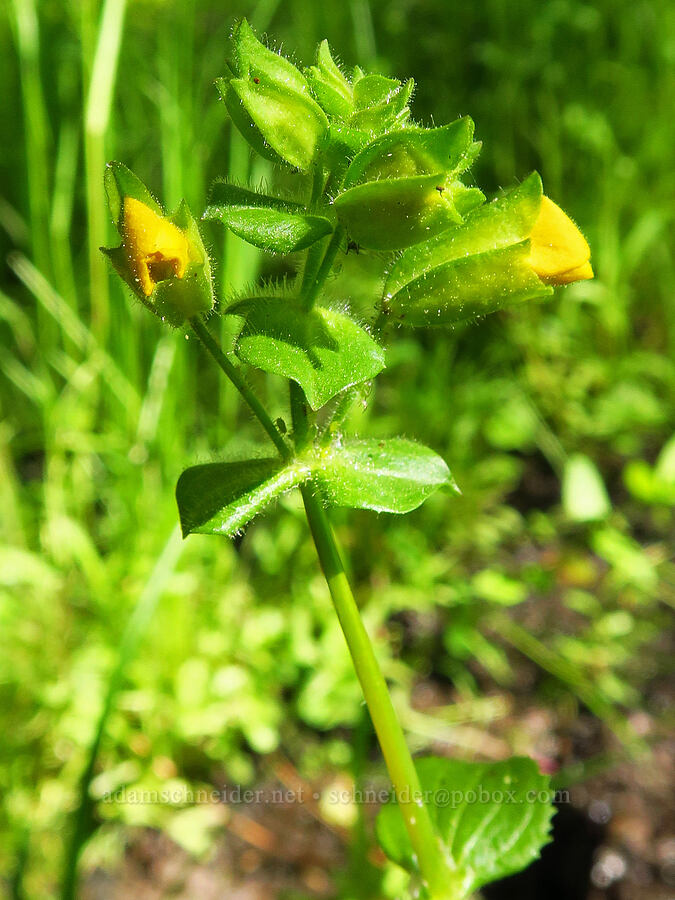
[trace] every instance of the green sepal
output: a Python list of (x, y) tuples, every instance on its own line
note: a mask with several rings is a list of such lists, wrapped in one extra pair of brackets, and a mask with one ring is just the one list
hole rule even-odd
[(421, 326), (446, 325), (494, 311), (521, 301), (550, 295), (553, 290), (541, 281), (529, 264), (529, 236), (541, 205), (542, 189), (540, 177), (534, 172), (521, 185), (471, 213), (461, 227), (454, 227), (434, 238), (409, 249), (398, 258), (386, 280), (384, 294), (386, 308), (396, 320), (404, 324)]
[(366, 132), (360, 131), (342, 122), (332, 121), (322, 147), (322, 156), (325, 166), (331, 173), (331, 185), (337, 188), (341, 183), (350, 161), (360, 149), (366, 145), (370, 139), (370, 135)]
[(248, 21), (244, 18), (233, 26), (231, 38), (233, 52), (232, 69), (235, 75), (240, 78), (268, 78), (272, 83), (284, 84), (290, 89), (303, 92), (307, 89), (306, 79), (297, 67), (282, 55), (266, 47), (256, 36)]
[(385, 366), (383, 349), (364, 329), (346, 315), (330, 309), (315, 307), (309, 312), (290, 299), (267, 297), (239, 301), (226, 312), (245, 317), (245, 323), (236, 343), (235, 352), (242, 361), (268, 372), (292, 379), (302, 387), (312, 409), (319, 409), (343, 389), (375, 377)]
[(261, 75), (258, 84), (251, 80), (231, 79), (229, 84), (265, 141), (283, 160), (299, 170), (308, 171), (315, 157), (319, 143), (328, 128), (328, 122), (322, 109), (310, 95), (308, 90), (304, 93), (289, 90), (283, 86), (271, 82)]
[(402, 128), (408, 120), (410, 113), (408, 105), (415, 87), (414, 80), (410, 79), (405, 83), (379, 75), (356, 75), (356, 69), (353, 82), (354, 112), (351, 117), (349, 123), (353, 128), (373, 134), (378, 134), (397, 128)]
[(119, 246), (111, 248), (99, 247), (100, 251), (106, 256), (119, 276), (126, 284), (133, 293), (153, 312), (155, 311), (153, 305), (149, 302), (149, 298), (143, 294), (134, 278), (129, 266), (128, 260), (123, 246)]
[(552, 288), (544, 285), (528, 264), (529, 240), (514, 246), (454, 260), (431, 270), (404, 287), (394, 295), (385, 294), (386, 307), (394, 320), (408, 326), (445, 326), (492, 313), (500, 309), (528, 300), (552, 295)]
[(340, 119), (348, 119), (354, 109), (354, 103), (352, 87), (335, 62), (331, 54), (328, 43), (325, 39), (319, 46), (317, 56), (317, 64), (308, 68), (305, 73), (311, 89), (316, 99), (328, 115)]
[(286, 465), (278, 458), (249, 460), (238, 462), (218, 462), (190, 467), (182, 473), (177, 483), (176, 494), (183, 537), (193, 533), (234, 535), (272, 501), (309, 478), (310, 471), (306, 465), (297, 461)]
[(244, 137), (256, 153), (274, 164), (283, 167), (289, 165), (265, 140), (237, 94), (231, 87), (228, 78), (217, 78), (215, 82), (216, 87), (225, 105), (233, 124)]
[(193, 316), (209, 312), (214, 307), (214, 297), (210, 261), (197, 224), (186, 202), (182, 200), (176, 212), (168, 219), (184, 233), (188, 241), (189, 253), (189, 262), (182, 278), (172, 277), (159, 282), (148, 300), (161, 319), (175, 326), (179, 326)]
[(452, 180), (445, 189), (450, 191), (455, 209), (459, 215), (462, 220), (485, 202), (485, 196), (479, 188), (465, 185), (464, 183), (458, 180)]
[(402, 438), (379, 441), (374, 439), (342, 441), (321, 451), (317, 466), (314, 471), (314, 481), (318, 484), (323, 499), (330, 505), (402, 514), (416, 509), (433, 493), (442, 488), (458, 490), (444, 460), (427, 447)]
[(219, 220), (242, 239), (268, 252), (285, 254), (304, 249), (332, 232), (333, 224), (323, 216), (308, 215), (300, 204), (288, 202), (224, 182), (216, 182), (212, 187), (209, 204), (202, 218)]
[(345, 189), (363, 182), (409, 177), (426, 174), (458, 175), (475, 159), (471, 150), (475, 123), (467, 116), (444, 127), (431, 129), (408, 128), (386, 134), (372, 141), (358, 153), (349, 166), (344, 182)]
[(164, 216), (164, 211), (143, 182), (126, 166), (122, 163), (117, 161), (111, 161), (106, 164), (104, 175), (104, 187), (112, 220), (118, 232), (122, 235), (123, 202), (125, 197), (130, 197), (148, 206), (160, 216)]
[(448, 182), (436, 174), (367, 182), (348, 189), (336, 198), (334, 205), (339, 220), (345, 227), (350, 237), (363, 247), (378, 250), (393, 250), (407, 248), (441, 232), (462, 221), (462, 215), (454, 199), (458, 198), (464, 211), (473, 204), (481, 203), (484, 199), (482, 193), (476, 189), (468, 189), (459, 182)]
[[(484, 885), (519, 871), (539, 856), (540, 849), (550, 841), (550, 824), (554, 811), (549, 777), (541, 774), (531, 758), (516, 757), (495, 763), (473, 763), (452, 759), (428, 757), (415, 761), (424, 798), (436, 830), (455, 871), (455, 898), (467, 898)], [(392, 800), (378, 814), (376, 832), (380, 844), (389, 858), (412, 873), (418, 873), (415, 857), (398, 805)]]
[(304, 171), (310, 168), (320, 141), (328, 127), (328, 121), (322, 109), (312, 96), (305, 76), (288, 60), (263, 45), (256, 37), (245, 19), (235, 26), (232, 36), (233, 57), (230, 76), (217, 82), (218, 89), (223, 96), (234, 123), (258, 153), (266, 145), (289, 165)]

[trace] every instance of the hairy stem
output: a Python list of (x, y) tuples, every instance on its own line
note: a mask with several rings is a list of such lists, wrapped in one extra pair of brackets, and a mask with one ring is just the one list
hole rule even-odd
[(274, 444), (280, 455), (284, 459), (290, 459), (292, 455), (291, 450), (259, 399), (248, 385), (239, 371), (226, 356), (201, 319), (195, 317), (190, 320), (192, 329), (224, 373), (237, 389)]
[(312, 307), (319, 293), (332, 269), (335, 259), (341, 243), (345, 235), (345, 229), (338, 224), (329, 242), (315, 278), (309, 285), (303, 285), (303, 294), (302, 298), (305, 306), (308, 310)]

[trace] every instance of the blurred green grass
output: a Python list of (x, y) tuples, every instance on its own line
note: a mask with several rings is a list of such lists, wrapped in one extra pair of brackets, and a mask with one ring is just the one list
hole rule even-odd
[[(251, 527), (240, 543), (197, 537), (175, 547), (174, 483), (183, 467), (261, 437), (232, 392), (181, 334), (166, 333), (112, 281), (96, 248), (111, 241), (100, 176), (106, 158), (123, 159), (172, 207), (183, 195), (198, 213), (214, 176), (275, 177), (252, 163), (216, 99), (213, 81), (223, 70), (229, 24), (243, 13), (306, 64), (323, 36), (344, 60), (417, 81), (415, 115), (438, 124), (469, 113), (485, 146), (474, 176), (490, 192), (538, 168), (550, 195), (572, 214), (589, 236), (597, 279), (567, 289), (546, 305), (525, 307), (449, 333), (394, 334), (386, 373), (350, 424), (359, 433), (413, 435), (445, 455), (463, 491), (461, 499), (438, 498), (404, 520), (351, 512), (337, 517), (365, 614), (405, 710), (415, 678), (451, 679), (458, 696), (475, 703), (482, 690), (517, 691), (521, 654), (549, 675), (537, 680), (544, 701), (564, 710), (572, 697), (626, 737), (625, 710), (650, 707), (641, 692), (665, 665), (657, 641), (675, 594), (672, 451), (664, 453), (675, 423), (674, 201), (675, 8), (667, 0), (456, 3), (367, 0), (311, 5), (298, 0), (219, 4), (207, 0), (11, 1), (0, 15), (0, 265), (0, 593), (1, 867), (15, 896), (48, 896), (58, 876), (67, 823), (127, 622), (153, 576), (162, 580), (154, 614), (123, 674), (102, 741), (92, 789), (95, 798), (119, 786), (251, 781), (278, 746), (308, 772), (349, 766), (351, 749), (344, 730), (360, 719), (360, 696), (293, 497)], [(208, 846), (210, 820), (188, 824), (172, 806), (97, 806), (103, 826), (86, 859), (113, 859), (123, 823), (159, 825), (196, 852)], [(239, 288), (277, 263), (214, 229), (207, 237), (221, 263), (216, 277), (229, 289)], [(364, 306), (378, 290), (371, 260), (350, 255), (333, 290)], [(593, 519), (580, 512), (589, 479), (574, 482), (569, 462), (581, 454), (600, 500)], [(288, 404), (275, 380), (259, 378), (276, 415)], [(425, 730), (447, 737), (447, 724), (439, 719)], [(471, 733), (456, 731), (456, 740), (471, 753)]]

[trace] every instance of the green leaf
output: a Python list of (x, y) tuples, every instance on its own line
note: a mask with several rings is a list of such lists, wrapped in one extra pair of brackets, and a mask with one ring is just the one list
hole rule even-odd
[(190, 467), (182, 473), (177, 483), (176, 494), (183, 536), (193, 533), (216, 534), (232, 536), (274, 499), (308, 479), (311, 473), (307, 465), (298, 461), (285, 465), (277, 457), (236, 462), (218, 462)]
[(218, 462), (199, 465), (187, 469), (180, 475), (176, 491), (183, 536), (198, 533), (232, 536), (271, 502), (287, 491), (313, 480), (326, 502), (333, 505), (400, 513), (405, 513), (417, 507), (432, 493), (441, 487), (455, 487), (444, 460), (428, 449), (405, 439), (392, 439), (387, 441), (355, 440), (317, 451), (312, 450), (291, 462), (285, 463), (277, 458), (265, 458), (236, 462)]
[[(554, 810), (549, 776), (541, 775), (532, 759), (516, 757), (497, 763), (475, 763), (430, 757), (417, 760), (416, 764), (423, 792), (439, 836), (456, 868), (461, 887), (458, 897), (467, 897), (481, 886), (519, 871), (539, 856), (540, 848), (550, 841), (550, 823)], [(377, 837), (385, 852), (392, 860), (412, 872), (417, 872), (414, 856), (398, 806), (391, 801), (380, 811), (377, 821)]]
[(325, 500), (331, 505), (375, 510), (379, 512), (406, 513), (417, 508), (433, 493), (440, 488), (456, 488), (450, 472), (443, 459), (427, 447), (402, 438), (378, 441), (370, 439), (345, 441), (334, 445), (322, 453), (315, 471), (315, 479)]
[(292, 379), (302, 386), (311, 408), (317, 410), (343, 389), (375, 377), (385, 366), (383, 349), (365, 330), (345, 315), (326, 308), (315, 308), (309, 311), (301, 309), (292, 300), (281, 298), (257, 298), (242, 301), (229, 308), (228, 313), (245, 316), (246, 322), (235, 347), (236, 354), (244, 362), (266, 371)]
[(269, 252), (286, 254), (306, 248), (334, 230), (331, 222), (324, 217), (305, 214), (302, 206), (223, 182), (217, 182), (212, 189), (209, 204), (203, 216), (204, 219), (218, 219), (238, 236), (253, 245)]
[(642, 502), (652, 504), (675, 505), (675, 436), (673, 436), (662, 449), (652, 469), (645, 460), (637, 459), (628, 462), (623, 473), (624, 482), (631, 493)]
[(660, 452), (655, 465), (655, 473), (659, 479), (672, 486), (675, 486), (675, 435), (669, 439)]

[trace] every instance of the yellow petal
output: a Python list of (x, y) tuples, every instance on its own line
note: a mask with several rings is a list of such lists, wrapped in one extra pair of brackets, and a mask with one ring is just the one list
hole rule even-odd
[(593, 272), (590, 263), (590, 249), (583, 235), (571, 219), (552, 201), (544, 195), (538, 217), (530, 234), (530, 250), (529, 261), (536, 274), (547, 284), (567, 284), (577, 280), (593, 278)]
[(571, 283), (577, 281), (586, 280), (594, 278), (594, 273), (589, 261), (576, 268), (568, 271), (560, 273), (556, 276), (555, 284), (562, 285)]
[(183, 278), (189, 259), (189, 247), (187, 239), (180, 229), (146, 205), (131, 197), (126, 197), (124, 201), (123, 214), (123, 245), (134, 276), (146, 296), (152, 294), (157, 282), (172, 276)]

